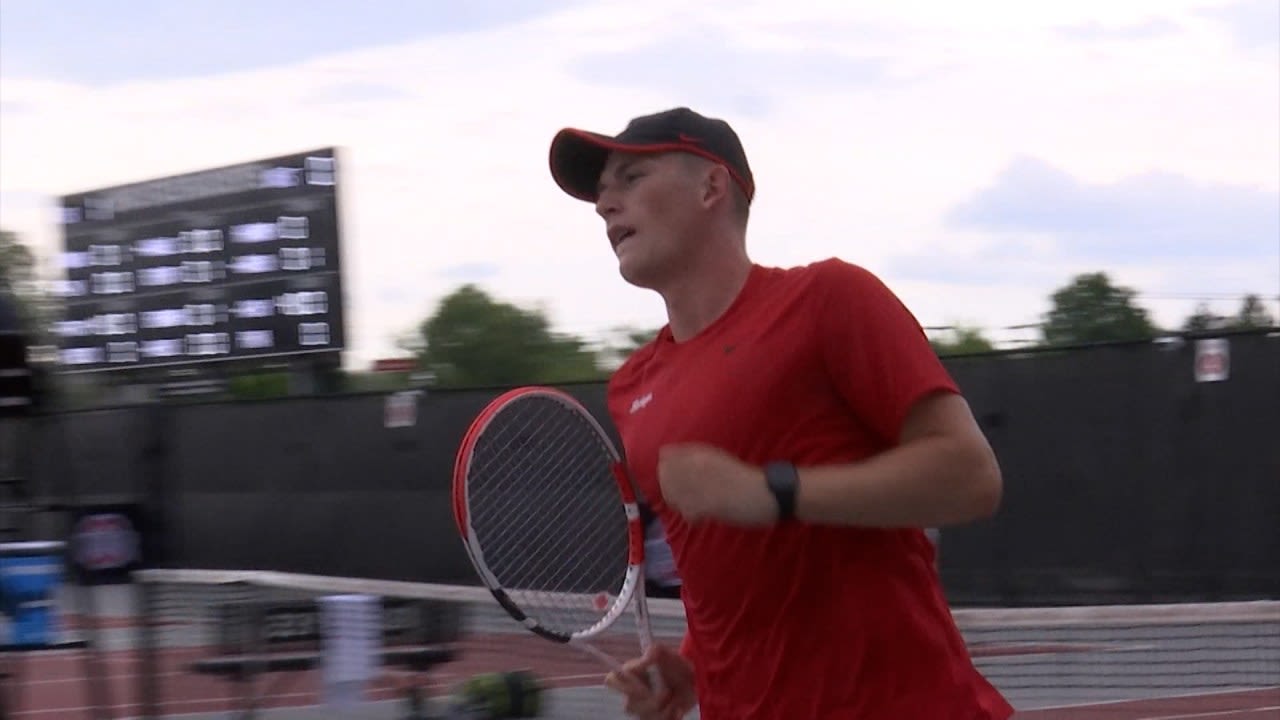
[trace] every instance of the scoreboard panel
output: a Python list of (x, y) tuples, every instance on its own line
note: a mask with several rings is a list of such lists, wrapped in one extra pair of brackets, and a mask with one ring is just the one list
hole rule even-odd
[(53, 330), (59, 339), (59, 359), (63, 372), (82, 372), (338, 352), (344, 348), (343, 298), (337, 184), (336, 152), (328, 148), (61, 197), (64, 278), (59, 289), (67, 312)]

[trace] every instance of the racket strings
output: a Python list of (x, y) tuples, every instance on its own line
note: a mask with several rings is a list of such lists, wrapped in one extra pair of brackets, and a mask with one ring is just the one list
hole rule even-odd
[[(600, 576), (595, 568), (591, 567), (592, 561), (610, 560), (602, 568), (606, 570), (611, 566), (616, 567), (617, 563), (596, 553), (581, 553), (569, 556), (574, 558), (573, 563), (563, 564), (564, 557), (556, 558), (556, 552), (560, 549), (551, 543), (540, 547), (534, 546), (528, 553), (533, 561), (526, 568), (554, 567), (558, 559), (561, 563), (562, 571), (550, 582), (549, 589), (570, 591), (582, 589), (573, 586), (578, 578)], [(611, 537), (616, 537), (617, 526), (613, 523), (608, 524), (593, 522), (583, 524), (583, 535), (576, 539), (581, 546), (602, 548), (607, 546)], [(566, 525), (575, 522), (575, 514), (581, 510), (578, 503), (562, 503), (554, 508), (554, 515), (545, 517), (540, 521), (553, 525)], [(513, 582), (514, 587), (548, 587), (539, 581), (544, 579), (538, 576), (527, 577), (528, 583)], [(600, 468), (582, 467), (565, 468), (567, 473), (583, 475), (600, 472)], [(612, 496), (607, 494), (597, 502), (593, 500), (588, 506), (597, 507), (602, 504), (612, 502)], [(617, 551), (618, 556), (625, 558), (626, 548), (624, 544)], [(567, 582), (569, 587), (561, 586), (556, 580)], [(511, 551), (510, 544), (504, 544), (504, 551)], [(625, 516), (623, 516), (623, 529), (625, 529)], [(585, 588), (592, 591), (598, 588)]]
[(481, 548), (487, 566), (515, 604), (549, 630), (569, 634), (594, 625), (609, 608), (624, 583), (628, 559), (627, 520), (620, 493), (612, 473), (613, 457), (593, 426), (577, 412), (557, 400), (541, 396), (519, 398), (494, 416), (475, 444), (467, 482), (471, 528)]
[[(502, 487), (487, 495), (485, 485), (505, 485), (504, 481), (512, 474), (520, 472), (519, 468), (536, 459), (542, 448), (529, 448), (526, 443), (517, 443), (516, 439), (529, 436), (536, 419), (532, 417), (517, 425), (520, 416), (512, 415), (503, 419), (507, 422), (502, 426), (491, 426), (494, 437), (482, 437), (486, 451), (476, 453), (469, 485), (471, 497), (484, 497), (484, 503), (476, 503), (479, 512), (491, 513), (503, 519), (520, 518), (512, 509), (526, 502), (526, 498), (515, 492), (501, 493)], [(546, 460), (545, 464), (550, 468), (564, 462), (562, 455), (570, 450), (567, 439), (546, 443), (555, 446), (560, 455)], [(565, 422), (552, 428), (562, 437), (572, 428)], [(511, 538), (518, 539), (519, 535), (513, 533)]]
[[(549, 517), (524, 516), (516, 510), (525, 503), (519, 494), (507, 492), (500, 501), (492, 504), (492, 510), (495, 516), (509, 521), (515, 517), (529, 523), (541, 522), (556, 526), (568, 521), (567, 516), (575, 510), (574, 504), (560, 503), (552, 507), (556, 515)], [(574, 459), (566, 456), (570, 451), (567, 444), (555, 456), (545, 459), (537, 459), (548, 468), (564, 468), (560, 472), (571, 475), (591, 472), (591, 468), (569, 467)], [(521, 472), (518, 467), (529, 463), (532, 458), (513, 455), (504, 457), (499, 467), (481, 469), (484, 476), (495, 478), (503, 477), (507, 472)], [(501, 555), (512, 550), (511, 545), (522, 541), (525, 533), (512, 531), (497, 550)]]
[[(557, 435), (547, 445), (556, 445), (557, 454), (538, 460), (550, 468), (563, 468), (562, 472), (575, 476), (589, 476), (598, 469), (589, 466), (597, 458), (580, 453), (577, 458), (567, 456), (571, 449), (570, 438), (563, 437), (576, 428), (570, 423), (562, 423), (555, 428)], [(531, 459), (518, 454), (502, 454), (498, 467), (492, 467), (492, 463), (487, 463), (481, 468), (477, 477), (500, 478)], [(508, 519), (522, 517), (514, 509), (523, 503), (521, 496), (515, 493), (498, 494), (502, 501), (486, 505), (497, 518)], [(527, 514), (522, 520), (531, 523), (541, 522), (555, 526), (567, 523), (577, 508), (572, 503), (559, 503), (554, 506), (554, 516), (538, 518)], [(523, 527), (516, 527), (491, 548), (498, 557), (513, 556), (514, 546), (523, 541), (528, 534)], [(542, 553), (527, 559), (534, 560), (547, 560), (558, 548), (549, 545), (542, 547)], [(496, 437), (493, 442), (500, 453), (505, 437)], [(524, 586), (514, 581), (512, 585), (515, 590)], [(596, 527), (598, 531), (605, 532), (613, 528)], [(607, 487), (604, 491), (612, 498), (614, 494)], [(522, 429), (527, 429), (532, 422), (527, 422)], [(569, 466), (570, 462), (577, 462), (577, 466)], [(532, 567), (543, 566), (533, 562)]]
[[(553, 545), (547, 544), (525, 552), (531, 567), (543, 567), (543, 563), (553, 563), (564, 560), (554, 554), (560, 549)], [(562, 575), (566, 578), (575, 578), (583, 575), (584, 562), (596, 559), (589, 555), (575, 555), (577, 561), (568, 565), (564, 565)], [(603, 528), (598, 527), (592, 530), (592, 536), (581, 538), (583, 545), (601, 544), (608, 542), (608, 535)], [(562, 505), (555, 518), (549, 518), (550, 522), (568, 521), (571, 517), (573, 509), (570, 505)], [(512, 587), (517, 589), (542, 587), (535, 575), (533, 583), (524, 583), (517, 580), (512, 582)], [(499, 551), (510, 553), (519, 542), (520, 538), (516, 537), (501, 545)], [(553, 582), (551, 589), (572, 589), (556, 587)]]
[[(580, 431), (581, 419), (572, 415), (572, 411), (564, 409), (562, 413), (570, 413), (569, 422), (548, 423), (544, 426), (556, 433), (545, 438), (535, 447), (529, 447), (524, 442), (523, 453), (508, 452), (510, 437), (521, 438), (532, 434), (537, 424), (535, 417), (531, 417), (517, 427), (503, 428), (501, 434), (492, 440), (493, 452), (489, 461), (480, 470), (483, 476), (494, 478), (505, 478), (508, 473), (518, 472), (518, 467), (534, 461), (547, 468), (559, 468), (575, 461), (574, 454), (578, 456), (576, 462), (584, 462), (597, 459), (581, 452), (582, 437), (572, 437), (573, 431)], [(519, 494), (511, 493), (505, 499), (502, 510), (504, 515), (511, 504), (519, 504), (523, 499)], [(496, 459), (498, 466), (492, 467)]]
[[(499, 557), (519, 557), (526, 565), (512, 566), (509, 580), (504, 581), (513, 591), (535, 597), (541, 592), (599, 591), (598, 587), (577, 587), (579, 578), (601, 576), (591, 564), (601, 559), (598, 554), (587, 553), (572, 555), (576, 559), (570, 564), (564, 564), (563, 548), (551, 543), (537, 544), (518, 553), (519, 547), (525, 536), (513, 534), (494, 545), (493, 554)], [(580, 538), (581, 546), (599, 547), (610, 542), (611, 534), (608, 528), (597, 526), (587, 531), (591, 534)], [(555, 516), (546, 520), (552, 523), (571, 521), (576, 508), (565, 503), (558, 510)], [(545, 576), (536, 572), (538, 568), (555, 566), (559, 562), (562, 571), (552, 576)], [(616, 579), (615, 586), (622, 582), (621, 572)], [(535, 572), (520, 572), (531, 568)]]
[[(592, 595), (619, 588), (624, 576), (623, 572), (609, 572), (619, 565), (599, 564), (600, 554), (591, 552), (564, 555), (563, 543), (529, 544), (523, 547), (509, 542), (500, 545), (497, 551), (502, 557), (525, 557), (524, 564), (512, 564), (510, 568), (502, 568), (503, 584), (512, 587), (515, 602), (524, 609), (538, 608), (544, 614), (540, 621), (556, 630), (571, 632), (593, 623), (604, 609)], [(601, 548), (609, 536), (599, 524), (585, 526), (589, 529), (578, 540), (578, 548)], [(550, 518), (546, 522), (573, 522), (575, 507), (566, 504), (560, 507), (556, 517)], [(540, 573), (539, 568), (559, 566), (561, 570), (555, 573)], [(567, 607), (573, 611), (567, 614), (559, 612)], [(581, 616), (585, 610), (590, 617)]]

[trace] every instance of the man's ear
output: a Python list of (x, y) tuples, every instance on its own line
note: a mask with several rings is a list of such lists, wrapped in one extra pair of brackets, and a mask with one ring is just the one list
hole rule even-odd
[(702, 183), (703, 194), (702, 198), (705, 205), (709, 207), (719, 202), (732, 200), (729, 197), (732, 191), (732, 179), (728, 171), (723, 165), (708, 162)]

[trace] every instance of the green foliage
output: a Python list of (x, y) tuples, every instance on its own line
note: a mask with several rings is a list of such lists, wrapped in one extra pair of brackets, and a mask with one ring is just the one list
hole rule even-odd
[(1249, 294), (1243, 299), (1241, 307), (1236, 316), (1231, 323), (1231, 327), (1238, 329), (1252, 329), (1273, 327), (1276, 323), (1264, 306), (1259, 296), (1255, 294)]
[(1135, 303), (1135, 292), (1129, 288), (1113, 285), (1106, 273), (1095, 272), (1076, 276), (1069, 284), (1055, 291), (1051, 297), (1052, 307), (1041, 326), (1044, 343), (1052, 346), (1152, 339), (1159, 332), (1150, 319), (1146, 310)]
[(238, 400), (259, 400), (286, 397), (290, 394), (289, 374), (284, 371), (274, 372), (246, 373), (234, 376), (228, 379), (228, 390), (231, 396)]
[(368, 392), (390, 392), (409, 389), (414, 386), (413, 372), (352, 372), (344, 374), (343, 392), (363, 393)]
[(497, 301), (476, 286), (468, 284), (446, 297), (433, 315), (422, 324), (420, 330), (423, 341), (421, 366), (434, 374), (439, 387), (501, 386), (532, 383), (550, 384), (601, 379), (605, 376), (596, 354), (580, 338), (554, 333), (547, 318), (540, 312)]
[[(0, 292), (13, 307), (19, 327), (25, 336), (29, 356), (35, 363), (48, 356), (47, 350), (57, 344), (52, 325), (61, 315), (63, 306), (61, 299), (45, 293), (37, 282), (36, 257), (30, 248), (23, 244), (16, 233), (0, 230)], [(44, 373), (39, 384), (46, 401), (64, 404), (71, 402), (87, 402), (86, 393), (78, 390), (73, 394), (66, 391), (67, 382), (55, 373)]]
[(1234, 316), (1221, 316), (1213, 313), (1207, 303), (1199, 303), (1192, 315), (1188, 317), (1183, 326), (1183, 330), (1189, 332), (1202, 332), (1212, 330), (1245, 330), (1274, 327), (1276, 323), (1257, 294), (1249, 294), (1243, 298), (1240, 308)]
[(28, 285), (35, 277), (35, 258), (30, 249), (25, 246), (14, 232), (0, 230), (0, 292), (6, 291), (17, 295), (26, 294)]
[(627, 358), (654, 338), (661, 328), (654, 328), (644, 329), (631, 326), (621, 326), (614, 328), (608, 340), (606, 340), (600, 352), (601, 362), (606, 368), (615, 369), (625, 362)]
[(1197, 305), (1193, 314), (1188, 317), (1184, 323), (1183, 330), (1187, 332), (1201, 332), (1216, 328), (1221, 325), (1221, 318), (1212, 312), (1207, 303), (1202, 302)]
[(49, 344), (51, 340), (48, 327), (56, 311), (54, 300), (41, 293), (36, 284), (36, 263), (34, 254), (13, 232), (0, 230), (0, 292), (12, 297), (16, 303), (20, 323), (24, 330), (32, 339), (33, 344)]
[(938, 356), (980, 353), (994, 350), (994, 345), (985, 337), (980, 328), (960, 325), (951, 329), (950, 336), (944, 339), (935, 339), (930, 342)]

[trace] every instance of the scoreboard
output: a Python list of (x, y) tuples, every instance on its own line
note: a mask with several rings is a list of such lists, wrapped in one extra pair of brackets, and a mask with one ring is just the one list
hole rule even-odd
[(61, 370), (70, 373), (340, 352), (345, 347), (337, 198), (337, 157), (333, 147), (64, 196), (61, 200), (64, 279), (59, 290), (66, 311), (55, 327)]

